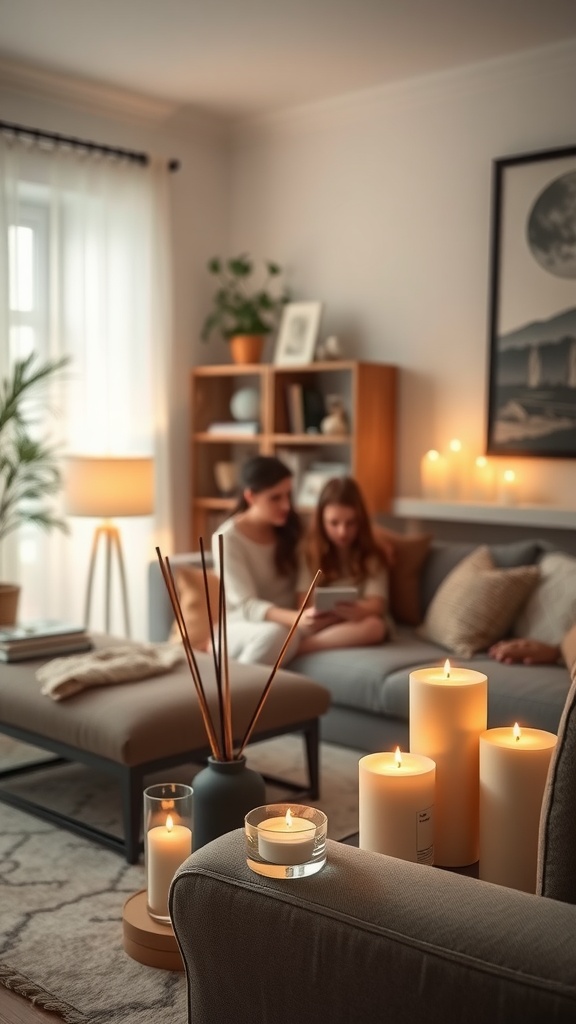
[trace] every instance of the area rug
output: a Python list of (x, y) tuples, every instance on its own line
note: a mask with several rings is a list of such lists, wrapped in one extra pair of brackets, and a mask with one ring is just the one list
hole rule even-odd
[[(161, 1019), (186, 1024), (187, 1014), (184, 974), (148, 968), (129, 958), (122, 948), (122, 908), (127, 898), (145, 885), (143, 864), (128, 866), (120, 855), (13, 808), (0, 804), (0, 983), (73, 1024), (156, 1024)], [(107, 778), (79, 765), (39, 772), (11, 786), (41, 797), (44, 802), (113, 832), (119, 829), (120, 803), (116, 785)], [(323, 743), (321, 750), (321, 798), (315, 803), (328, 814), (330, 838), (340, 839), (358, 829), (358, 752)], [(253, 769), (305, 783), (303, 743), (299, 737), (283, 737), (249, 747), (248, 762)], [(0, 736), (0, 763), (38, 757), (38, 752)], [(185, 767), (171, 774), (171, 781), (189, 781), (195, 769)], [(274, 788), (267, 793), (268, 800), (291, 799), (287, 791)]]

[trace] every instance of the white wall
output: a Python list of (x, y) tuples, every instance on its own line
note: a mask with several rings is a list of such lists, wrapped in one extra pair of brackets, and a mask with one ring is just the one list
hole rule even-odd
[[(560, 46), (355, 95), (245, 125), (237, 132), (233, 160), (232, 248), (275, 258), (289, 268), (295, 297), (321, 299), (327, 304), (322, 334), (336, 333), (345, 340), (346, 356), (396, 363), (401, 369), (397, 496), (416, 496), (419, 492), (419, 460), (429, 447), (444, 448), (451, 437), (459, 437), (475, 455), (483, 451), (487, 400), (488, 306), (491, 162), (501, 156), (575, 144), (574, 99), (576, 92), (576, 39)], [(499, 465), (516, 469), (522, 498), (576, 508), (576, 462), (569, 460), (505, 459)]]

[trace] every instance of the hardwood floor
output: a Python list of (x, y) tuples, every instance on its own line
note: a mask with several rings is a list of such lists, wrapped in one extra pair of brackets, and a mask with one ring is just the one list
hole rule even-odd
[(53, 1024), (62, 1023), (62, 1018), (52, 1013), (48, 1013), (36, 1007), (25, 998), (14, 993), (0, 985), (0, 1021), (4, 1024)]

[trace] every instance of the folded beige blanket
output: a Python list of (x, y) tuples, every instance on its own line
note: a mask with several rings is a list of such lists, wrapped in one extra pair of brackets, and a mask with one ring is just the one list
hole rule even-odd
[(37, 670), (36, 677), (42, 684), (41, 692), (55, 700), (61, 700), (89, 687), (139, 680), (165, 673), (184, 658), (184, 648), (179, 644), (166, 643), (160, 644), (137, 644), (131, 643), (51, 660)]

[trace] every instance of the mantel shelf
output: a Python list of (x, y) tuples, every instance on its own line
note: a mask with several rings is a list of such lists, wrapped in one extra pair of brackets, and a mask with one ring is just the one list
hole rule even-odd
[(518, 504), (514, 505), (501, 505), (492, 503), (440, 502), (417, 498), (398, 498), (393, 501), (392, 512), (396, 517), (408, 519), (500, 524), (507, 525), (572, 530), (576, 529), (576, 509), (561, 508), (554, 506)]

